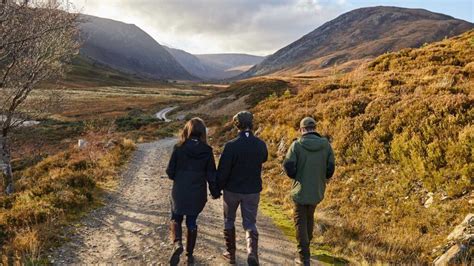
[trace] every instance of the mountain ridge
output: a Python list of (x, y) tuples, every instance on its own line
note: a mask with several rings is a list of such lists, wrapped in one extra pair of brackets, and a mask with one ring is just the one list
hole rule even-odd
[(181, 66), (169, 52), (147, 33), (134, 24), (129, 24), (114, 20), (87, 15), (81, 15), (80, 31), (83, 42), (80, 53), (83, 56), (120, 71), (155, 79), (197, 80), (197, 78), (192, 75)]
[(449, 37), (460, 34), (474, 27), (472, 23), (454, 18), (450, 16), (421, 9), (415, 9), (395, 7), (377, 6), (356, 9), (343, 14), (332, 20), (327, 22), (294, 42), (284, 47), (237, 78), (245, 78), (282, 72), (302, 73), (325, 68), (353, 60), (375, 57), (386, 52), (395, 51), (405, 48), (420, 47), (422, 44), (440, 40), (445, 37)]

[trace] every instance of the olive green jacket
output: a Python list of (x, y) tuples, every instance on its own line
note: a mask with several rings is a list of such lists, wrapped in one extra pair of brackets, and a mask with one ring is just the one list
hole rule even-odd
[(283, 166), (288, 176), (294, 180), (291, 192), (292, 199), (299, 204), (312, 205), (316, 205), (323, 200), (327, 181), (334, 174), (335, 168), (335, 160), (333, 151), (328, 140), (315, 133), (308, 133), (292, 143), (285, 158)]

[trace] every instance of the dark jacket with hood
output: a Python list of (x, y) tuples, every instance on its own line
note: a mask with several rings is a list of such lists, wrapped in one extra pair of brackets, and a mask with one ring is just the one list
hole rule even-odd
[(217, 188), (216, 177), (216, 168), (212, 148), (206, 144), (196, 139), (188, 139), (181, 145), (176, 145), (171, 156), (166, 172), (169, 178), (173, 180), (172, 195), (172, 210), (175, 214), (182, 215), (198, 215), (203, 209), (207, 201), (207, 188), (206, 184), (209, 184), (209, 188), (213, 196), (217, 196), (219, 192)]
[(262, 168), (262, 164), (267, 161), (268, 153), (266, 145), (263, 141), (253, 135), (252, 131), (242, 131), (237, 138), (226, 143), (224, 150), (221, 156), (218, 168), (218, 180), (219, 188), (235, 193), (248, 194), (260, 193), (262, 189), (262, 180), (261, 176)]
[(299, 139), (293, 142), (288, 151), (283, 165), (286, 172), (290, 178), (294, 179), (291, 194), (292, 198), (296, 203), (306, 205), (315, 205), (323, 200), (326, 186), (327, 179), (331, 178), (335, 170), (335, 161), (333, 151), (328, 140), (315, 133), (309, 133), (304, 135)]

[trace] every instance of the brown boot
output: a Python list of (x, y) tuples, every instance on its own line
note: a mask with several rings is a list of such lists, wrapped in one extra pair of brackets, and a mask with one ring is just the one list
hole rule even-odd
[(248, 265), (253, 266), (257, 266), (259, 265), (258, 252), (258, 232), (254, 231), (247, 231), (246, 234), (247, 243), (247, 247), (248, 259), (247, 258)]
[(173, 248), (172, 253), (170, 259), (170, 265), (177, 265), (179, 264), (180, 256), (183, 252), (182, 237), (182, 226), (174, 221), (170, 221), (170, 231), (171, 239), (173, 243)]
[(235, 255), (236, 251), (236, 243), (235, 228), (231, 228), (233, 229), (225, 229), (224, 232), (224, 236), (226, 247), (226, 252), (224, 252), (223, 257), (227, 259), (230, 264), (234, 264), (236, 263), (236, 259)]
[(194, 264), (194, 260), (193, 253), (195, 247), (197, 236), (197, 228), (192, 230), (188, 229), (187, 232), (187, 236), (186, 249), (187, 263), (190, 264)]

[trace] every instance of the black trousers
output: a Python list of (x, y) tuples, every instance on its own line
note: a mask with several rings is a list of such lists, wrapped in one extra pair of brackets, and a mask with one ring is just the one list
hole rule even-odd
[(294, 202), (294, 220), (296, 231), (297, 246), (297, 250), (300, 256), (305, 259), (310, 259), (310, 243), (313, 237), (314, 221), (314, 216), (316, 205), (304, 205)]

